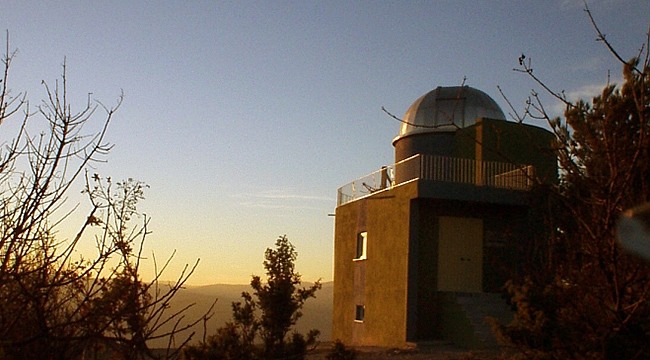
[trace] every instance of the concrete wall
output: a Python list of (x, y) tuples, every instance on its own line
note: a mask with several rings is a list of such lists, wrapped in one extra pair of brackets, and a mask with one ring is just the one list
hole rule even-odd
[[(441, 323), (442, 315), (449, 310), (444, 308), (438, 287), (439, 216), (465, 217), (482, 219), (484, 236), (483, 247), (483, 292), (498, 292), (509, 277), (523, 261), (524, 257), (523, 251), (526, 247), (527, 237), (526, 231), (529, 227), (528, 211), (524, 205), (491, 204), (487, 203), (425, 198), (421, 196), (411, 201), (411, 219), (412, 229), (418, 229), (417, 236), (412, 236), (411, 241), (409, 283), (407, 340), (415, 342), (432, 340), (446, 336), (446, 325)], [(420, 183), (420, 187), (427, 185)], [(430, 182), (429, 186), (436, 186)]]
[[(444, 299), (439, 299), (438, 286), (439, 216), (448, 216), (483, 219), (483, 292), (498, 292), (503, 283), (524, 260), (529, 234), (535, 230), (535, 222), (529, 215), (526, 192), (451, 183), (418, 180), (406, 183), (345, 204), (336, 208), (335, 232), (333, 340), (339, 339), (348, 345), (398, 347), (405, 346), (407, 341), (429, 340), (439, 337), (443, 327)], [(549, 151), (553, 135), (546, 130), (533, 126), (489, 119), (478, 119), (477, 124), (454, 133), (436, 133), (420, 134), (402, 138), (395, 143), (397, 161), (417, 153), (422, 153), (534, 165), (545, 182), (553, 182), (557, 177), (557, 163)], [(357, 233), (367, 231), (367, 259), (355, 261)], [(365, 316), (363, 322), (355, 321), (356, 305), (365, 305)]]
[(529, 213), (525, 205), (510, 205), (435, 199), (417, 198), (420, 215), (420, 253), (416, 260), (420, 275), (417, 283), (421, 293), (429, 293), (431, 297), (438, 288), (434, 280), (437, 276), (437, 250), (438, 234), (437, 217), (442, 216), (467, 217), (482, 219), (484, 228), (483, 255), (483, 292), (498, 292), (508, 278), (517, 268), (525, 258), (524, 252), (533, 235), (528, 232), (535, 227), (535, 220), (529, 218)]
[[(439, 216), (465, 217), (483, 219), (484, 229), (483, 291), (497, 292), (521, 260), (526, 238), (524, 234), (528, 225), (528, 213), (525, 205), (503, 204), (430, 198), (422, 198), (423, 187), (436, 186), (435, 182), (413, 181), (340, 206), (336, 209), (334, 280), (334, 309), (332, 339), (339, 339), (350, 345), (367, 345), (393, 347), (404, 346), (407, 341), (431, 340), (440, 336), (440, 315), (442, 311), (437, 293)], [(367, 231), (367, 260), (355, 261), (357, 233)], [(363, 322), (354, 321), (356, 305), (365, 305), (365, 317)]]
[[(369, 197), (345, 204), (337, 208), (335, 226), (334, 297), (334, 306), (332, 338), (341, 340), (345, 343), (361, 346), (366, 345), (394, 347), (403, 347), (407, 340), (407, 297), (409, 257), (410, 215), (411, 199), (417, 195), (417, 182), (402, 184), (392, 189), (378, 192)], [(367, 231), (367, 259), (355, 261), (356, 238), (358, 231)], [(365, 305), (365, 315), (363, 323), (354, 320), (356, 305)]]
[(437, 299), (438, 263), (438, 219), (436, 215), (437, 211), (431, 208), (430, 204), (422, 199), (414, 199), (411, 206), (413, 223), (418, 229), (417, 236), (412, 240), (410, 258), (409, 291), (409, 327), (407, 332), (409, 341), (421, 341), (432, 340), (436, 338), (437, 323), (436, 314), (440, 311)]
[(356, 254), (356, 240), (358, 224), (358, 219), (360, 215), (361, 205), (363, 200), (356, 200), (337, 207), (335, 217), (334, 262), (333, 316), (332, 333), (332, 340), (338, 339), (347, 344), (351, 343), (354, 334), (352, 334), (355, 314), (354, 291), (354, 265), (353, 260)]

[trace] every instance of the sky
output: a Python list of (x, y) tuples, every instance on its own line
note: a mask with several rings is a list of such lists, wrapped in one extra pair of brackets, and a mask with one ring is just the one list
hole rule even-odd
[[(394, 161), (392, 142), (401, 125), (381, 111), (383, 107), (400, 117), (418, 97), (439, 86), (469, 85), (490, 94), (506, 113), (511, 113), (497, 86), (517, 110), (522, 110), (531, 91), (543, 90), (528, 77), (514, 70), (522, 53), (531, 59), (535, 74), (557, 91), (563, 90), (573, 98), (591, 99), (608, 80), (620, 81), (621, 66), (598, 41), (580, 0), (516, 1), (489, 0), (390, 1), (1, 1), (0, 28), (9, 32), (10, 49), (17, 50), (10, 72), (9, 86), (16, 92), (25, 92), (33, 105), (45, 97), (42, 80), (52, 85), (61, 74), (64, 58), (67, 66), (68, 95), (73, 109), (82, 110), (89, 93), (108, 107), (114, 105), (123, 90), (124, 100), (109, 128), (107, 139), (114, 147), (104, 162), (91, 171), (117, 179), (135, 178), (149, 185), (139, 209), (151, 218), (143, 277), (150, 278), (152, 253), (160, 261), (177, 252), (164, 278), (174, 279), (185, 264), (201, 260), (189, 284), (248, 283), (252, 274), (263, 275), (264, 252), (281, 235), (287, 235), (298, 251), (297, 269), (304, 281), (332, 280), (334, 216), (337, 188)], [(625, 60), (634, 57), (645, 42), (650, 22), (650, 0), (595, 0), (586, 1), (598, 25)], [(71, 194), (68, 205), (81, 203), (80, 210), (63, 225), (74, 229), (84, 219), (84, 199)], [(547, 107), (561, 116), (561, 109), (546, 96)], [(89, 251), (93, 239), (86, 239), (79, 252)], [(102, 122), (100, 111), (93, 121)]]

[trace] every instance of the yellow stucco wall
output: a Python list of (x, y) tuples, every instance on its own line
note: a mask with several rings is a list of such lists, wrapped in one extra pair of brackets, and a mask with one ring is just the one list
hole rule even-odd
[[(334, 308), (332, 338), (342, 340), (345, 344), (399, 347), (406, 345), (408, 266), (411, 199), (417, 197), (417, 182), (410, 182), (385, 191), (378, 192), (368, 197), (339, 206), (336, 211), (335, 235), (334, 288)], [(356, 250), (356, 236), (359, 231), (367, 231), (367, 260), (353, 261)], [(360, 300), (365, 306), (365, 317), (362, 323), (354, 321), (355, 307)], [(357, 292), (355, 295), (355, 275)]]
[(335, 220), (334, 261), (333, 317), (332, 340), (340, 340), (347, 344), (351, 344), (355, 310), (354, 297), (354, 271), (352, 259), (355, 257), (356, 249), (356, 244), (357, 222), (360, 200), (347, 203), (341, 206), (337, 207)]

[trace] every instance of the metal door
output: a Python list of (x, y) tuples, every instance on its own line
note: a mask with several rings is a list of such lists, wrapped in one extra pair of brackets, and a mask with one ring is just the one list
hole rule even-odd
[(469, 292), (482, 292), (483, 264), (483, 219), (452, 217), (439, 217), (439, 232), (438, 277), (438, 291)]

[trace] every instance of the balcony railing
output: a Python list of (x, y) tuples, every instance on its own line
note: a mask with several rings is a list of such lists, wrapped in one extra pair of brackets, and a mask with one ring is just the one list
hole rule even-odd
[(533, 183), (535, 168), (531, 165), (518, 165), (507, 163), (488, 161), (478, 161), (469, 159), (429, 155), (415, 155), (406, 159), (353, 181), (339, 188), (338, 192), (337, 205), (341, 205), (381, 190), (386, 189), (416, 179), (439, 181), (518, 190), (528, 190)]

